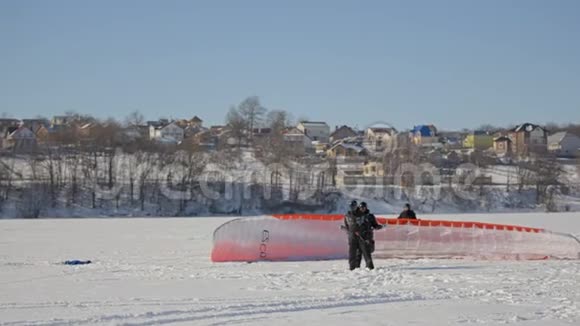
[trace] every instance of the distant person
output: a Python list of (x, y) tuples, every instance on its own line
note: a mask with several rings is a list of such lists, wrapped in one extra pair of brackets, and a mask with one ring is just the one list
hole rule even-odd
[(367, 269), (374, 269), (374, 265), (372, 259), (371, 252), (372, 228), (380, 229), (382, 226), (377, 223), (375, 218), (368, 210), (365, 202), (363, 207), (358, 206), (356, 201), (352, 201), (349, 210), (345, 216), (343, 228), (347, 230), (348, 234), (349, 252), (349, 265), (350, 271), (360, 267), (362, 258), (364, 257)]
[(406, 203), (403, 210), (400, 214), (398, 218), (401, 219), (417, 219), (415, 212), (412, 210), (410, 204)]

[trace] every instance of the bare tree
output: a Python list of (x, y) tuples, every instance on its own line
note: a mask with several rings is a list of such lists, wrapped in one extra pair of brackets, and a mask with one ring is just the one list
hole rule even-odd
[(93, 140), (93, 145), (96, 146), (96, 150), (105, 160), (103, 167), (107, 177), (107, 185), (109, 189), (113, 189), (116, 178), (115, 169), (118, 158), (116, 154), (118, 148), (122, 147), (122, 130), (120, 125), (113, 119), (109, 119), (102, 124), (98, 124), (91, 132), (91, 137)]
[(2, 158), (0, 161), (0, 210), (4, 202), (8, 201), (13, 190), (14, 186), (13, 182), (18, 176), (16, 172), (14, 171), (15, 163), (14, 159), (10, 158)]
[(260, 103), (260, 99), (256, 96), (252, 96), (247, 98), (238, 105), (238, 111), (242, 118), (246, 121), (248, 130), (249, 139), (252, 140), (253, 138), (253, 130), (259, 126), (262, 122), (267, 110)]
[(560, 124), (553, 122), (549, 122), (543, 127), (550, 132), (556, 132), (564, 130), (566, 128), (562, 125), (558, 125)]
[(389, 150), (384, 152), (383, 159), (383, 164), (384, 174), (387, 176), (393, 176), (395, 173), (403, 163), (411, 163), (418, 162), (421, 154), (419, 147), (409, 140), (409, 138), (400, 135), (396, 135), (391, 141)]
[(144, 124), (145, 120), (144, 116), (138, 111), (132, 111), (125, 119), (125, 125), (129, 127), (136, 127), (140, 126)]
[(36, 155), (31, 154), (26, 156), (26, 162), (29, 168), (30, 173), (31, 175), (31, 179), (30, 181), (34, 183), (36, 182), (43, 181), (42, 179), (43, 177), (41, 171), (41, 162), (40, 158)]
[(110, 150), (118, 146), (122, 146), (122, 130), (121, 126), (118, 122), (111, 118), (110, 118), (105, 121), (101, 123), (95, 123), (94, 127), (90, 129), (88, 136), (91, 142), (91, 145), (96, 145), (98, 150)]
[(81, 189), (82, 177), (81, 173), (82, 157), (78, 152), (74, 152), (67, 155), (65, 159), (66, 169), (68, 175), (69, 189), (69, 197), (67, 201), (67, 205), (71, 206), (77, 204), (78, 198), (79, 193), (80, 195)]
[(529, 166), (530, 165), (525, 162), (519, 162), (516, 166), (517, 183), (518, 187), (518, 192), (521, 193), (525, 187), (525, 186), (533, 184), (532, 183), (532, 181), (534, 177), (534, 173), (531, 170)]
[(478, 130), (490, 133), (494, 132), (501, 129), (491, 124), (483, 124), (476, 129)]
[(560, 193), (560, 184), (559, 180), (560, 176), (563, 172), (555, 158), (543, 158), (536, 161), (532, 166), (535, 173), (534, 181), (536, 190), (536, 200), (537, 204), (545, 204), (547, 210), (552, 211), (557, 210), (555, 203), (555, 196)]
[(246, 132), (248, 128), (248, 123), (241, 114), (235, 107), (231, 107), (226, 117), (226, 122), (231, 135), (237, 142), (238, 147), (240, 147), (244, 141), (246, 137)]
[(68, 127), (66, 128), (58, 129), (48, 135), (48, 144), (55, 145), (78, 145), (78, 138), (79, 140), (78, 134), (76, 128)]
[(48, 198), (47, 193), (47, 185), (43, 182), (30, 183), (24, 190), (23, 190), (19, 199), (16, 206), (17, 212), (17, 216), (21, 218), (38, 218), (47, 207)]
[(48, 182), (47, 186), (50, 194), (50, 203), (52, 207), (56, 207), (57, 203), (57, 199), (59, 190), (62, 185), (63, 181), (63, 154), (59, 152), (59, 148), (53, 148), (50, 146), (46, 146), (45, 151), (46, 154), (45, 159), (43, 162), (43, 167), (46, 173), (46, 177), (48, 178)]
[(97, 192), (99, 173), (100, 166), (98, 158), (98, 152), (93, 148), (92, 152), (83, 153), (82, 163), (81, 166), (83, 178), (83, 182), (86, 190), (90, 193), (91, 208), (97, 208)]
[(570, 124), (566, 129), (566, 130), (575, 135), (580, 137), (580, 124)]
[(285, 111), (277, 110), (268, 112), (267, 119), (267, 125), (271, 130), (269, 136), (260, 144), (253, 144), (255, 145), (259, 145), (266, 154), (270, 162), (275, 162), (277, 163), (282, 162), (287, 158), (301, 154), (298, 148), (294, 148), (291, 146), (287, 146), (284, 141), (284, 132), (286, 128), (292, 124), (292, 121), (289, 113)]
[(69, 123), (70, 121), (71, 125), (75, 125), (79, 126), (84, 124), (97, 122), (96, 118), (90, 115), (86, 114), (80, 114), (74, 111), (70, 110), (65, 112), (65, 116), (69, 118)]
[(129, 191), (129, 203), (130, 207), (134, 207), (135, 193), (135, 184), (137, 179), (139, 162), (137, 158), (141, 153), (136, 153), (128, 156), (124, 159), (125, 166), (123, 170), (127, 179), (128, 183)]
[(278, 132), (282, 131), (289, 126), (293, 124), (293, 120), (290, 113), (286, 111), (282, 110), (273, 110), (267, 113), (267, 126), (273, 130)]
[(301, 123), (304, 122), (308, 121), (310, 120), (308, 116), (304, 115), (302, 115), (298, 117), (297, 121)]
[(180, 181), (179, 179), (177, 185), (173, 185), (180, 191), (181, 195), (179, 199), (179, 206), (177, 215), (184, 215), (188, 202), (194, 198), (195, 192), (198, 187), (198, 177), (205, 167), (206, 161), (203, 155), (199, 152), (194, 150), (189, 151), (180, 151), (176, 156), (176, 160), (177, 166), (180, 166), (182, 171), (179, 171)]
[(154, 172), (155, 164), (154, 162), (156, 161), (158, 156), (154, 153), (146, 152), (141, 152), (137, 154), (137, 160), (140, 164), (137, 172), (138, 188), (138, 195), (141, 211), (145, 210), (146, 189), (150, 176)]

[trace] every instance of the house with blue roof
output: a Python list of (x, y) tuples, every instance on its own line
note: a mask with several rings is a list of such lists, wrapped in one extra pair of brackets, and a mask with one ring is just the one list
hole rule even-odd
[(429, 145), (434, 144), (438, 142), (437, 130), (434, 125), (416, 125), (411, 131), (411, 135), (413, 142), (417, 145)]

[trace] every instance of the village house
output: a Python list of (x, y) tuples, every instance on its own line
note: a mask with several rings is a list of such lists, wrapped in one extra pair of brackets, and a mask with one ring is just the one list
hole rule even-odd
[(448, 150), (453, 150), (460, 149), (464, 147), (464, 140), (467, 136), (467, 134), (462, 132), (445, 131), (440, 133), (439, 131), (438, 136), (444, 147)]
[(191, 119), (180, 119), (175, 121), (178, 126), (184, 129), (190, 128), (193, 129), (197, 129), (202, 128), (203, 120), (198, 117), (199, 116), (195, 116)]
[(95, 129), (98, 125), (95, 123), (91, 122), (78, 126), (80, 127), (77, 127), (78, 136), (84, 139), (85, 139), (89, 138)]
[(79, 117), (74, 115), (66, 115), (64, 116), (55, 116), (51, 119), (50, 124), (50, 128), (54, 130), (58, 130), (70, 127), (79, 120)]
[(39, 119), (22, 119), (21, 124), (21, 125), (26, 127), (33, 131), (37, 130), (41, 127), (49, 128), (50, 126), (50, 121), (47, 119), (41, 118), (37, 118)]
[(351, 128), (345, 125), (344, 125), (340, 127), (336, 126), (335, 131), (330, 134), (330, 143), (335, 143), (333, 142), (339, 141), (346, 138), (356, 137), (358, 135), (356, 131), (355, 131)]
[(203, 150), (213, 150), (217, 149), (219, 139), (217, 134), (214, 133), (209, 130), (204, 130), (189, 138), (191, 143), (196, 146)]
[(307, 121), (301, 121), (296, 127), (305, 134), (314, 142), (329, 143), (330, 139), (330, 128), (327, 123), (323, 122)]
[(531, 154), (540, 155), (547, 152), (547, 132), (543, 127), (529, 123), (525, 123), (518, 126), (509, 131), (508, 136), (512, 142), (512, 150), (513, 154), (521, 157), (525, 157)]
[(22, 126), (18, 127), (14, 127), (10, 128), (4, 144), (6, 148), (12, 149), (14, 151), (21, 152), (25, 152), (30, 151), (36, 148), (37, 143), (35, 134), (28, 128)]
[(22, 119), (20, 125), (27, 128), (32, 131), (35, 136), (37, 144), (44, 143), (48, 141), (50, 130), (49, 131), (50, 125), (50, 120), (42, 118), (37, 119)]
[(6, 118), (1, 118), (0, 121), (0, 148), (5, 148), (8, 146), (7, 142), (7, 138), (9, 134), (15, 130), (20, 124), (20, 120), (16, 119)]
[(243, 134), (236, 133), (227, 126), (215, 126), (209, 129), (211, 133), (217, 136), (218, 141), (217, 146), (218, 149), (238, 147), (247, 147), (250, 145), (246, 133), (241, 133)]
[(254, 128), (252, 132), (252, 136), (255, 142), (256, 141), (260, 141), (267, 138), (271, 137), (273, 132), (271, 128)]
[(210, 126), (209, 130), (212, 134), (217, 135), (218, 135), (227, 128), (225, 127), (227, 126), (219, 125), (213, 125), (215, 126)]
[(51, 127), (56, 127), (69, 124), (70, 123), (73, 121), (73, 117), (71, 116), (53, 116), (53, 117), (51, 120)]
[(180, 127), (174, 122), (170, 122), (172, 123), (157, 125), (158, 126), (150, 125), (149, 128), (149, 134), (150, 140), (156, 141), (169, 144), (177, 144), (181, 142), (184, 138), (184, 130)]
[(49, 140), (50, 132), (47, 126), (42, 125), (38, 125), (35, 129), (31, 129), (32, 131), (35, 135), (37, 144), (43, 144), (47, 142)]
[(4, 119), (0, 119), (0, 132), (5, 136), (7, 135), (9, 127), (10, 128), (12, 128), (20, 126), (21, 124), (20, 120), (16, 119), (12, 119), (2, 118)]
[(314, 147), (312, 141), (306, 134), (296, 127), (286, 129), (283, 133), (283, 137), (285, 145), (289, 147), (292, 150), (296, 152), (310, 152), (314, 150)]
[(146, 125), (148, 128), (152, 126), (157, 127), (159, 127), (167, 125), (170, 123), (169, 119), (163, 118), (159, 118), (161, 119), (148, 121), (147, 120)]
[(509, 137), (505, 136), (501, 136), (499, 137), (494, 139), (493, 146), (494, 151), (497, 156), (500, 157), (508, 157), (512, 155), (512, 141)]
[(565, 132), (558, 132), (552, 135), (548, 136), (548, 151), (558, 156), (563, 157), (577, 157), (579, 153), (580, 147), (580, 137), (577, 136), (569, 132), (563, 131)]
[(468, 134), (465, 138), (463, 142), (463, 147), (466, 148), (480, 150), (485, 150), (493, 147), (493, 143), (494, 141), (493, 136), (488, 133), (484, 131), (476, 130), (478, 131), (473, 131)]
[(183, 128), (184, 132), (184, 138), (189, 138), (197, 134), (198, 133), (208, 130), (207, 128), (196, 126), (190, 125)]
[(312, 141), (311, 143), (315, 154), (321, 155), (322, 156), (327, 155), (327, 150), (331, 147), (328, 143), (324, 143), (319, 141)]
[(437, 128), (433, 125), (418, 125), (413, 128), (410, 134), (414, 144), (422, 146), (427, 146), (432, 145), (438, 143)]
[(375, 152), (382, 152), (390, 145), (394, 138), (397, 132), (394, 128), (386, 127), (372, 127), (366, 129), (364, 133), (364, 146), (369, 150)]
[(55, 116), (50, 120), (50, 124), (47, 128), (52, 132), (56, 132), (66, 130), (73, 128), (77, 128), (83, 125), (90, 123), (94, 123), (97, 121), (93, 117), (89, 116), (85, 116), (77, 114), (68, 114), (70, 115)]
[(196, 127), (200, 128), (203, 127), (203, 120), (197, 116), (194, 116), (190, 121), (190, 126)]
[(338, 143), (330, 148), (327, 152), (327, 156), (331, 158), (335, 158), (339, 157), (348, 158), (363, 157), (368, 155), (368, 151), (360, 145), (347, 143)]
[(0, 118), (0, 128), (11, 127), (17, 126), (20, 125), (21, 121), (17, 119), (9, 118)]
[(363, 169), (359, 166), (347, 165), (349, 166), (339, 166), (335, 179), (337, 186), (344, 186), (357, 184), (364, 177), (363, 173)]
[[(265, 149), (272, 146), (272, 142), (274, 138), (274, 132), (272, 128), (254, 128), (252, 131), (251, 140), (251, 144), (261, 152)], [(283, 137), (280, 133), (278, 136)]]
[(363, 175), (366, 177), (383, 177), (384, 175), (384, 168), (383, 163), (379, 162), (368, 162), (364, 164), (363, 169)]
[[(201, 132), (207, 129), (203, 127), (203, 121), (197, 116), (192, 117), (194, 118), (188, 119), (180, 119), (174, 121), (176, 125), (183, 129), (184, 133), (184, 139), (189, 138), (200, 132)], [(162, 125), (168, 124), (170, 122), (162, 121), (161, 122)]]

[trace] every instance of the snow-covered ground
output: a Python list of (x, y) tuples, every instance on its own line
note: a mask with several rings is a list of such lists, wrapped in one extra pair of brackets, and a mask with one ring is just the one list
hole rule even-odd
[[(156, 325), (160, 324), (205, 325), (237, 324), (266, 325), (300, 324), (307, 325), (398, 325), (415, 324), (428, 325), (471, 324), (580, 325), (580, 261), (518, 261), (510, 262), (458, 260), (377, 260), (377, 270), (348, 272), (346, 261), (271, 263), (211, 263), (209, 259), (213, 230), (228, 218), (193, 218), (188, 219), (69, 219), (47, 220), (0, 220), (0, 325)], [(580, 235), (580, 213), (565, 214), (528, 214), (436, 216), (442, 218), (510, 223), (547, 228)], [(66, 266), (59, 263), (69, 259), (91, 259), (93, 264), (81, 266)]]

